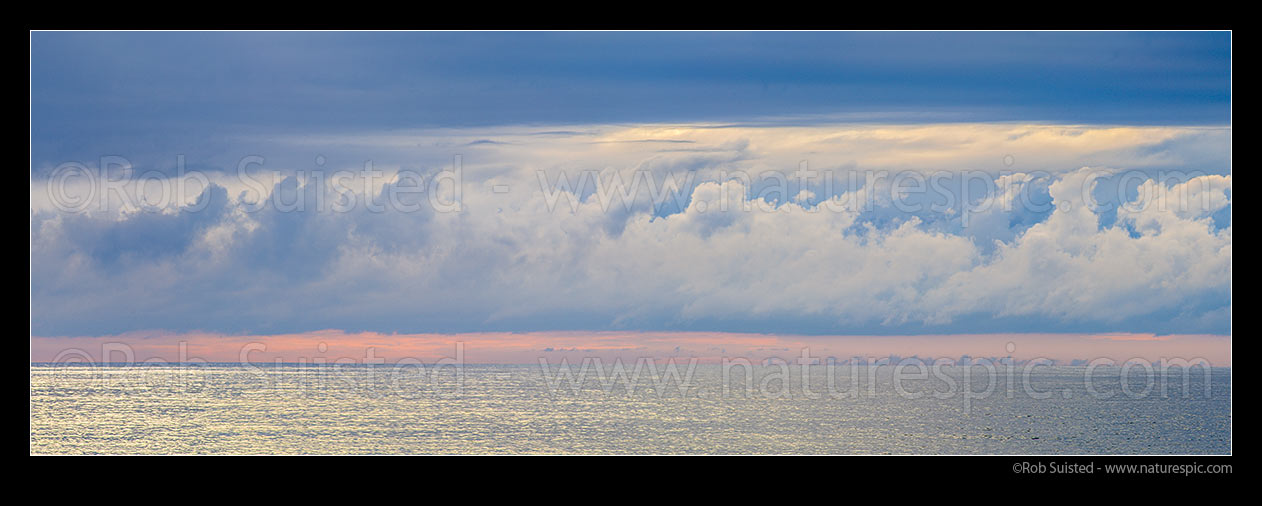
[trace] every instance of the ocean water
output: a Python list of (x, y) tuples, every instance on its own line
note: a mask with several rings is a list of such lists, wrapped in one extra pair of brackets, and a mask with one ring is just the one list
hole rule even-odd
[(717, 364), (681, 365), (673, 376), (661, 370), (619, 375), (606, 364), (600, 372), (553, 368), (536, 365), (470, 365), (441, 368), (383, 366), (241, 365), (237, 364), (97, 366), (31, 364), (30, 451), (39, 454), (941, 454), (1225, 454), (1231, 452), (1230, 368), (1161, 370), (1044, 366), (1032, 370), (953, 367), (918, 376), (923, 369), (863, 366), (807, 367), (795, 366), (724, 367)]

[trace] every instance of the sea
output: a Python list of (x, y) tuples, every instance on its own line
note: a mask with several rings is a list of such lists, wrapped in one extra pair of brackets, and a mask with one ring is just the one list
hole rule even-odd
[(683, 364), (590, 365), (585, 364), (465, 365), (427, 368), (423, 365), (237, 364), (76, 365), (31, 363), (30, 392), (30, 452), (36, 454), (705, 454), (771, 455), (828, 454), (858, 455), (991, 454), (1015, 455), (1180, 454), (1231, 454), (1231, 368), (958, 366), (941, 368), (851, 365)]

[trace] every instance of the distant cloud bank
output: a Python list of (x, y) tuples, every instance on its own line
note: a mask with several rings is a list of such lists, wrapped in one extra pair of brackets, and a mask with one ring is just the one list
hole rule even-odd
[[(1231, 128), (966, 124), (755, 126), (715, 124), (465, 128), (243, 139), (209, 171), (169, 163), (162, 172), (118, 157), (36, 168), (31, 179), (31, 264), (32, 334), (93, 336), (143, 330), (281, 334), (333, 329), (390, 333), (591, 330), (766, 332), (798, 334), (891, 334), (1009, 332), (1128, 332), (1222, 334), (1231, 332)], [(187, 191), (162, 193), (187, 182)]]

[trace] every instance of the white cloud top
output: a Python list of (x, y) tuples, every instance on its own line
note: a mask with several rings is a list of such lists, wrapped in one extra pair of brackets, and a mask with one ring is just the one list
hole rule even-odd
[[(190, 194), (153, 208), (121, 201), (96, 206), (106, 191), (90, 195), (86, 213), (58, 210), (47, 188), (57, 175), (31, 180), (32, 319), (34, 335), (95, 335), (141, 329), (284, 332), (330, 328), (392, 332), (583, 329), (777, 330), (782, 332), (1069, 331), (1229, 332), (1231, 302), (1230, 129), (964, 124), (905, 126), (507, 128), (485, 132), (453, 130), (303, 139), (255, 139), (257, 152), (278, 152), (244, 181), (226, 158)], [(118, 192), (161, 186), (165, 176), (144, 181), (124, 168)], [(454, 177), (443, 179), (459, 154), (460, 211), (447, 207)], [(94, 179), (62, 178), (66, 192), (84, 196)], [(366, 182), (362, 162), (367, 158), (381, 174)], [(608, 186), (618, 180), (643, 183), (633, 191)], [(661, 189), (670, 180), (679, 185), (678, 195)], [(340, 169), (354, 171), (340, 181), (330, 175)]]

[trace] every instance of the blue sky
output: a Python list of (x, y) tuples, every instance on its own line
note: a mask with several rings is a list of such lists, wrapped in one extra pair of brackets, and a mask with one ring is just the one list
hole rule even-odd
[[(827, 334), (1070, 332), (1228, 333), (1230, 329), (1230, 33), (1029, 33), (88, 33), (38, 32), (31, 35), (32, 331), (34, 335), (98, 335), (150, 329), (280, 333), (320, 330), (434, 332), (632, 329)], [(981, 212), (972, 226), (962, 223), (959, 204), (950, 212), (908, 211), (879, 198), (876, 208), (819, 218), (807, 212), (847, 192), (879, 190), (879, 185), (792, 185), (780, 194), (758, 197), (764, 182), (736, 188), (745, 201), (767, 201), (784, 213), (728, 215), (698, 209), (695, 204), (732, 189), (723, 171), (792, 173), (802, 161), (821, 171), (983, 172), (1047, 202), (1071, 206)], [(462, 157), (466, 207), (459, 213), (241, 211), (249, 186), (233, 180), (240, 160), (254, 154), (266, 159), (258, 173), (277, 176), (261, 189), (322, 194), (327, 189), (305, 178), (312, 170), (357, 170), (369, 159), (389, 175), (412, 170), (430, 179)], [(178, 157), (213, 183), (180, 202), (139, 211), (109, 204), (93, 213), (69, 213), (49, 206), (46, 187), (60, 165), (73, 161), (97, 171), (107, 155), (127, 160), (120, 177), (135, 179), (148, 170), (171, 177)], [(577, 193), (580, 208), (542, 211), (540, 194), (527, 189), (540, 173), (554, 176), (606, 169), (625, 174), (693, 174), (696, 183), (674, 204), (593, 210), (592, 191)], [(1113, 206), (1136, 197), (1146, 178), (1177, 170), (1180, 175), (1151, 188), (1163, 200), (1189, 181), (1210, 189), (1199, 210), (1162, 213), (1103, 211), (1076, 215), (1079, 192), (1056, 189), (1085, 179), (1089, 168), (1114, 174), (1096, 187)], [(365, 191), (382, 197), (397, 180)]]

